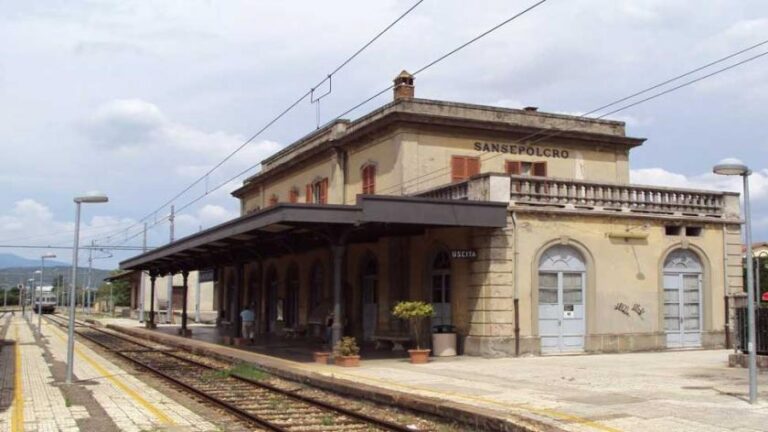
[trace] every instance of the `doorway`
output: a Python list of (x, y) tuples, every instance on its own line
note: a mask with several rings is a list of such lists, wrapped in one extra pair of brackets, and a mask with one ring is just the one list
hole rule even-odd
[(449, 326), (452, 324), (451, 303), (451, 266), (449, 253), (445, 250), (440, 250), (435, 256), (432, 262), (431, 269), (431, 299), (434, 310), (434, 315), (432, 319), (432, 327), (439, 326)]
[(690, 250), (674, 250), (667, 258), (664, 265), (663, 284), (664, 318), (667, 348), (688, 348), (701, 346), (702, 311), (701, 303), (702, 279), (702, 265), (697, 255)]
[(378, 266), (376, 258), (371, 254), (367, 254), (362, 265), (361, 279), (362, 309), (363, 341), (373, 341), (375, 333), (378, 316)]
[(545, 252), (540, 259), (538, 276), (539, 284), (538, 294), (539, 330), (541, 349), (542, 354), (569, 352), (579, 352), (584, 350), (585, 320), (585, 303), (586, 267), (584, 258), (579, 251), (571, 246), (553, 246)]

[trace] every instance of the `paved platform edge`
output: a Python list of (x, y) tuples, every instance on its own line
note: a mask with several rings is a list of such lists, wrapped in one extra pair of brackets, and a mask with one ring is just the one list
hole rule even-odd
[(519, 415), (430, 397), (422, 396), (360, 383), (337, 377), (329, 377), (301, 368), (301, 364), (291, 361), (216, 344), (138, 328), (130, 328), (108, 323), (107, 328), (137, 337), (168, 345), (202, 355), (229, 362), (245, 361), (256, 364), (265, 370), (279, 377), (308, 384), (318, 388), (375, 402), (437, 416), (489, 431), (510, 432), (565, 432), (555, 425)]

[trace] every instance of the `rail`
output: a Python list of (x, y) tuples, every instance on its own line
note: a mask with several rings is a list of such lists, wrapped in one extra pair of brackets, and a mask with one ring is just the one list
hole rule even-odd
[[(295, 389), (287, 390), (264, 382), (230, 373), (226, 370), (194, 360), (159, 344), (149, 344), (96, 327), (79, 323), (75, 326), (77, 334), (121, 357), (228, 411), (241, 419), (272, 431), (355, 430), (380, 430), (406, 432), (412, 429), (356, 411), (298, 394)], [(66, 324), (57, 317), (46, 316), (49, 321), (61, 326)]]

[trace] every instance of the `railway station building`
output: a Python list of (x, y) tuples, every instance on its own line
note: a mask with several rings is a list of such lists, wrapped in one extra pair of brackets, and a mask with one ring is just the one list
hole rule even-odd
[(189, 271), (213, 271), (212, 305), (223, 331), (234, 339), (240, 336), (239, 311), (248, 305), (255, 305), (259, 333), (316, 337), (322, 334), (327, 314), (335, 310), (334, 335), (353, 335), (364, 344), (407, 332), (405, 323), (391, 316), (392, 307), (400, 300), (423, 300), (435, 305), (432, 329), (456, 331), (461, 354), (488, 356), (538, 355), (567, 352), (623, 352), (688, 347), (723, 347), (728, 333), (729, 297), (742, 291), (739, 194), (630, 184), (630, 152), (645, 140), (627, 135), (623, 122), (541, 112), (537, 108), (513, 109), (415, 98), (414, 78), (405, 71), (396, 77), (392, 101), (355, 120), (340, 120), (327, 124), (264, 160), (260, 171), (232, 193), (240, 202), (240, 217), (121, 262), (122, 269), (144, 271), (152, 276), (145, 293), (165, 291), (158, 278), (174, 273), (186, 288)]

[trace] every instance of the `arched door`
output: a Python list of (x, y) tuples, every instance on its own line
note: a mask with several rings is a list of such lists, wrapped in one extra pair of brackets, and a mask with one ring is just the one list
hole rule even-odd
[(581, 253), (572, 247), (560, 245), (552, 247), (545, 252), (540, 259), (538, 276), (539, 282), (538, 292), (539, 332), (542, 353), (576, 352), (584, 350), (585, 320), (585, 301), (586, 268), (585, 261)]
[(432, 326), (445, 325), (452, 325), (451, 302), (451, 276), (450, 257), (447, 251), (441, 250), (435, 256), (431, 264), (431, 298), (435, 314), (432, 319)]
[(284, 320), (286, 328), (295, 328), (298, 324), (299, 296), (300, 286), (300, 282), (298, 266), (294, 263), (288, 267), (286, 278), (286, 292), (284, 310)]
[(363, 341), (373, 341), (378, 317), (378, 286), (378, 267), (376, 258), (372, 255), (367, 255), (364, 259), (362, 266), (361, 278), (362, 308)]
[(702, 265), (697, 255), (688, 250), (679, 249), (670, 253), (664, 263), (663, 278), (664, 320), (668, 348), (701, 347), (702, 310), (701, 305)]

